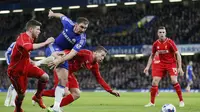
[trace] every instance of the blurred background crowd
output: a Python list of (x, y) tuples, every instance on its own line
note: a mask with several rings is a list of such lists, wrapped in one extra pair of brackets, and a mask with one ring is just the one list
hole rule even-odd
[[(83, 8), (83, 9), (69, 11), (65, 10), (59, 11), (66, 15), (70, 18), (75, 21), (75, 18), (82, 16), (89, 18), (90, 23), (89, 27), (86, 33), (87, 35), (87, 42), (86, 47), (101, 45), (106, 46), (123, 46), (146, 45), (150, 45), (157, 39), (156, 34), (158, 26), (165, 26), (167, 30), (168, 34), (167, 36), (175, 41), (176, 44), (195, 44), (200, 42), (200, 11), (199, 4), (195, 4), (191, 6), (186, 6), (182, 4), (172, 4), (168, 5), (167, 4), (163, 5), (146, 5), (144, 8), (139, 5), (134, 7), (127, 6), (111, 7), (104, 7), (92, 9)], [(149, 76), (146, 76), (143, 71), (147, 63), (148, 57), (132, 58), (127, 59), (123, 58), (117, 58), (109, 57), (102, 63), (100, 69), (102, 76), (105, 80), (112, 88), (121, 89), (134, 89), (149, 88), (151, 85), (152, 76), (151, 78), (151, 70)], [(62, 30), (62, 25), (59, 19), (52, 18), (48, 18), (48, 10), (43, 12), (35, 12), (31, 13), (27, 12), (19, 13), (13, 13), (4, 15), (0, 15), (0, 19), (1, 23), (0, 28), (0, 50), (6, 50), (10, 44), (14, 41), (19, 33), (22, 32), (26, 22), (33, 18), (41, 22), (43, 25), (41, 29), (42, 33), (37, 41), (40, 42), (45, 40), (51, 36), (56, 37)], [(97, 83), (94, 76), (88, 71), (84, 70), (77, 73), (76, 74), (81, 89), (95, 89), (101, 86)], [(197, 78), (192, 86), (195, 90), (200, 88), (200, 71), (199, 54), (191, 56), (183, 56), (183, 67), (184, 71), (189, 61), (193, 61), (194, 65), (194, 72)], [(6, 62), (1, 61), (0, 68), (0, 88), (6, 89), (11, 84), (6, 74), (7, 66)], [(161, 82), (159, 86), (161, 88), (171, 88), (170, 78), (164, 78)], [(155, 17), (151, 21), (146, 23), (145, 25), (141, 25), (138, 21), (145, 17), (150, 15)], [(179, 81), (183, 89), (187, 85), (185, 76), (179, 76)], [(30, 78), (28, 88), (32, 89), (36, 88), (36, 81)], [(44, 68), (50, 75), (51, 80), (47, 88), (51, 88), (52, 84), (53, 76), (51, 71), (46, 68)]]

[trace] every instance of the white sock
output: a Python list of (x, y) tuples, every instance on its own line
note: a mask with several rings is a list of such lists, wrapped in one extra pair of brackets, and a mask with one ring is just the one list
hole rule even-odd
[(61, 103), (65, 90), (64, 92), (64, 87), (59, 85), (59, 86), (56, 87), (55, 92), (55, 98), (54, 103), (53, 110), (58, 111), (59, 111), (60, 107), (60, 103)]
[(4, 106), (5, 105), (9, 105), (9, 102), (12, 94), (13, 88), (14, 88), (12, 84), (11, 84), (8, 89), (7, 95), (6, 98)]
[(10, 105), (15, 106), (15, 99), (17, 95), (16, 91), (14, 90), (16, 89), (13, 89), (11, 98)]
[(50, 56), (48, 57), (43, 59), (39, 61), (36, 61), (35, 64), (36, 66), (40, 66), (42, 64), (47, 64), (51, 62), (56, 58), (52, 56)]

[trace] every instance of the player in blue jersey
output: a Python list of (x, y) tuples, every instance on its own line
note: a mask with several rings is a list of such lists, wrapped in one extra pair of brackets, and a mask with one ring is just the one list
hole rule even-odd
[(86, 36), (85, 32), (89, 24), (89, 22), (87, 18), (81, 17), (77, 18), (76, 22), (74, 22), (66, 16), (60, 13), (55, 13), (50, 10), (49, 13), (49, 18), (55, 17), (61, 19), (61, 22), (63, 26), (63, 30), (60, 35), (56, 38), (54, 43), (50, 45), (46, 48), (46, 56), (50, 56), (53, 52), (60, 51), (67, 49), (71, 50), (70, 53), (61, 58), (57, 58), (49, 65), (56, 67), (56, 71), (58, 75), (59, 79), (59, 84), (56, 88), (55, 93), (54, 107), (52, 109), (56, 112), (58, 112), (60, 109), (60, 104), (63, 96), (66, 92), (69, 89), (65, 89), (65, 85), (67, 84), (68, 80), (68, 64), (67, 60), (69, 60), (73, 58), (79, 51), (79, 50), (83, 48), (86, 42)]
[[(17, 94), (12, 84), (11, 84), (8, 89), (8, 90), (5, 102), (4, 101), (4, 106), (15, 106), (15, 98)], [(15, 44), (15, 42), (13, 42), (9, 47), (5, 53), (5, 55), (6, 61), (9, 66), (10, 63), (10, 58), (12, 51), (13, 48)]]
[(194, 74), (192, 64), (193, 66), (193, 62), (191, 60), (187, 66), (186, 70), (186, 74), (187, 84), (186, 91), (189, 92), (190, 92), (191, 86), (193, 83), (193, 79), (196, 79), (196, 76)]

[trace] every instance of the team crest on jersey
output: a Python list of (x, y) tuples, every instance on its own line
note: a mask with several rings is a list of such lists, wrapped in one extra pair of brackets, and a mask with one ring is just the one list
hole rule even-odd
[(66, 32), (68, 32), (68, 29), (65, 29)]
[(165, 49), (167, 49), (167, 46), (165, 46)]
[(72, 42), (76, 42), (76, 39), (72, 39)]
[(79, 50), (82, 46), (80, 44), (77, 44), (76, 46)]
[(158, 49), (160, 49), (158, 45), (157, 48)]
[(87, 60), (86, 63), (87, 64), (90, 62)]

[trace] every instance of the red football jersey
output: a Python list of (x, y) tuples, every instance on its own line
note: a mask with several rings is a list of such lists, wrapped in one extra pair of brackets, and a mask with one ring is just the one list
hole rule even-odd
[[(109, 92), (112, 91), (112, 90), (109, 85), (105, 82), (100, 73), (99, 69), (99, 65), (98, 63), (94, 61), (93, 54), (93, 52), (89, 50), (83, 49), (82, 50), (81, 49), (73, 59), (68, 61), (69, 63), (69, 72), (75, 72), (81, 69), (85, 69), (90, 70), (93, 74), (94, 75), (95, 75), (97, 81), (105, 90)], [(66, 53), (69, 53), (69, 50), (65, 50)]]
[(153, 62), (152, 64), (156, 64), (160, 63), (160, 61), (159, 54), (157, 52), (154, 57)]
[(154, 42), (152, 49), (152, 53), (155, 54), (157, 52), (158, 52), (160, 60), (160, 62), (167, 63), (172, 63), (176, 62), (175, 52), (177, 51), (177, 48), (173, 40), (172, 40), (168, 38), (166, 38), (166, 40), (162, 42), (163, 41), (158, 40)]
[(23, 76), (24, 71), (28, 71), (26, 69), (27, 66), (25, 65), (30, 64), (30, 51), (34, 50), (33, 49), (33, 39), (30, 38), (32, 37), (30, 37), (25, 33), (21, 33), (18, 37), (16, 41), (16, 43), (13, 49), (11, 56), (11, 61), (8, 67), (8, 71), (11, 70), (17, 72), (21, 72)]

